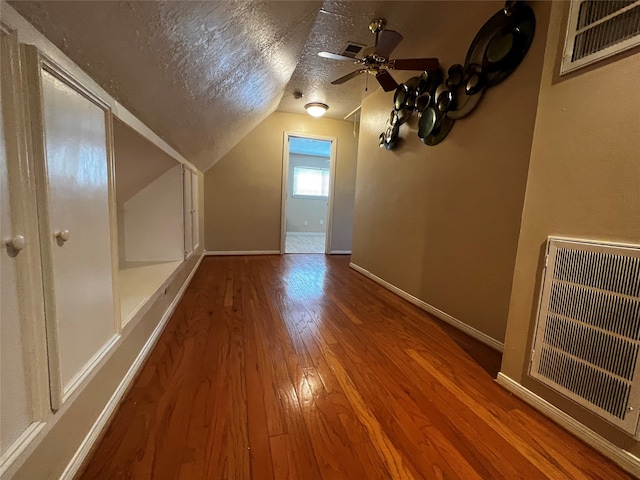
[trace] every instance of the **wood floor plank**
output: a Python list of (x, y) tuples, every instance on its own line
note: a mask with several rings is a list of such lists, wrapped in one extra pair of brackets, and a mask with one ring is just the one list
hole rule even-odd
[(426, 370), (446, 388), (459, 398), (474, 411), (480, 413), (488, 426), (505, 438), (514, 448), (538, 467), (540, 471), (551, 472), (560, 477), (565, 476), (578, 480), (588, 480), (588, 476), (580, 471), (578, 467), (573, 465), (569, 462), (564, 462), (560, 469), (541, 452), (518, 436), (513, 430), (504, 424), (479, 400), (466, 392), (457, 382), (443, 374), (440, 368), (427, 360), (418, 352), (414, 350), (407, 350), (408, 355), (419, 365)]
[[(246, 353), (245, 364), (245, 372), (247, 395), (247, 410), (248, 432), (251, 463), (251, 473), (260, 472), (263, 479), (270, 480), (274, 479), (272, 456), (269, 439), (269, 430), (267, 410), (267, 404), (273, 402), (272, 397), (266, 398), (272, 392), (272, 388), (266, 388), (262, 379), (268, 382), (270, 379), (260, 362), (258, 345), (260, 342), (254, 325), (248, 325), (245, 331), (244, 348)], [(256, 321), (257, 308), (251, 298), (244, 311), (250, 310), (252, 320)]]
[(624, 480), (632, 477), (497, 385), (495, 379), (501, 355), (440, 321), (348, 267), (349, 258), (318, 255), (206, 257), (151, 354), (118, 409), (79, 479), (307, 480), (510, 479), (581, 479)]

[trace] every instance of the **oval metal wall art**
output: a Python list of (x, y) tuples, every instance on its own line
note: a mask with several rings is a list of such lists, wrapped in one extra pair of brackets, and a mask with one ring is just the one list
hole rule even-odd
[(485, 89), (493, 87), (505, 80), (517, 67), (525, 57), (533, 40), (536, 22), (533, 10), (522, 1), (507, 1), (504, 7), (490, 18), (477, 33), (469, 47), (464, 64), (457, 64), (450, 67), (445, 78), (441, 69), (412, 78), (398, 86), (394, 95), (394, 108), (388, 121), (389, 127), (380, 136), (380, 146), (390, 150), (396, 145), (399, 127), (416, 111), (419, 118), (418, 125), (418, 136), (423, 143), (430, 146), (438, 145), (452, 129), (455, 121), (466, 117), (476, 108), (482, 97)]

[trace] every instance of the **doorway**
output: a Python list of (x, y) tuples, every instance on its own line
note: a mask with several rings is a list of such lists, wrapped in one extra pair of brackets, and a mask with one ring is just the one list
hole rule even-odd
[(323, 137), (285, 132), (283, 159), (282, 223), (281, 244), (281, 253), (326, 253), (330, 252), (331, 226), (331, 219), (333, 196), (336, 138)]

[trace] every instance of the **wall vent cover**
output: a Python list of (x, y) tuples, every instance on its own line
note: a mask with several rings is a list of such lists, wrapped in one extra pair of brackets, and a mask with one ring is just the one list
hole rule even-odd
[(640, 44), (640, 0), (613, 0), (609, 1), (595, 0), (572, 0), (571, 3), (561, 69), (561, 75), (572, 71)]
[(549, 238), (545, 269), (531, 361), (530, 375), (554, 390), (562, 394), (630, 434), (636, 435), (640, 408), (640, 378), (638, 374), (640, 345), (640, 248), (617, 246)]

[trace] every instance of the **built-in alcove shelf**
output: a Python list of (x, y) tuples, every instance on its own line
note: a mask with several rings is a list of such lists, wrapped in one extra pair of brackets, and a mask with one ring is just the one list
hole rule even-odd
[(125, 325), (136, 315), (171, 276), (181, 264), (181, 260), (172, 262), (156, 263), (141, 262), (129, 264), (126, 268), (121, 268), (118, 276), (120, 291), (120, 301), (122, 324)]
[(123, 327), (135, 316), (171, 276), (184, 259), (185, 251), (183, 171), (182, 164), (163, 151), (118, 119), (114, 117), (114, 150), (116, 177), (116, 202), (118, 226), (119, 274), (118, 272), (121, 312), (121, 323)]

